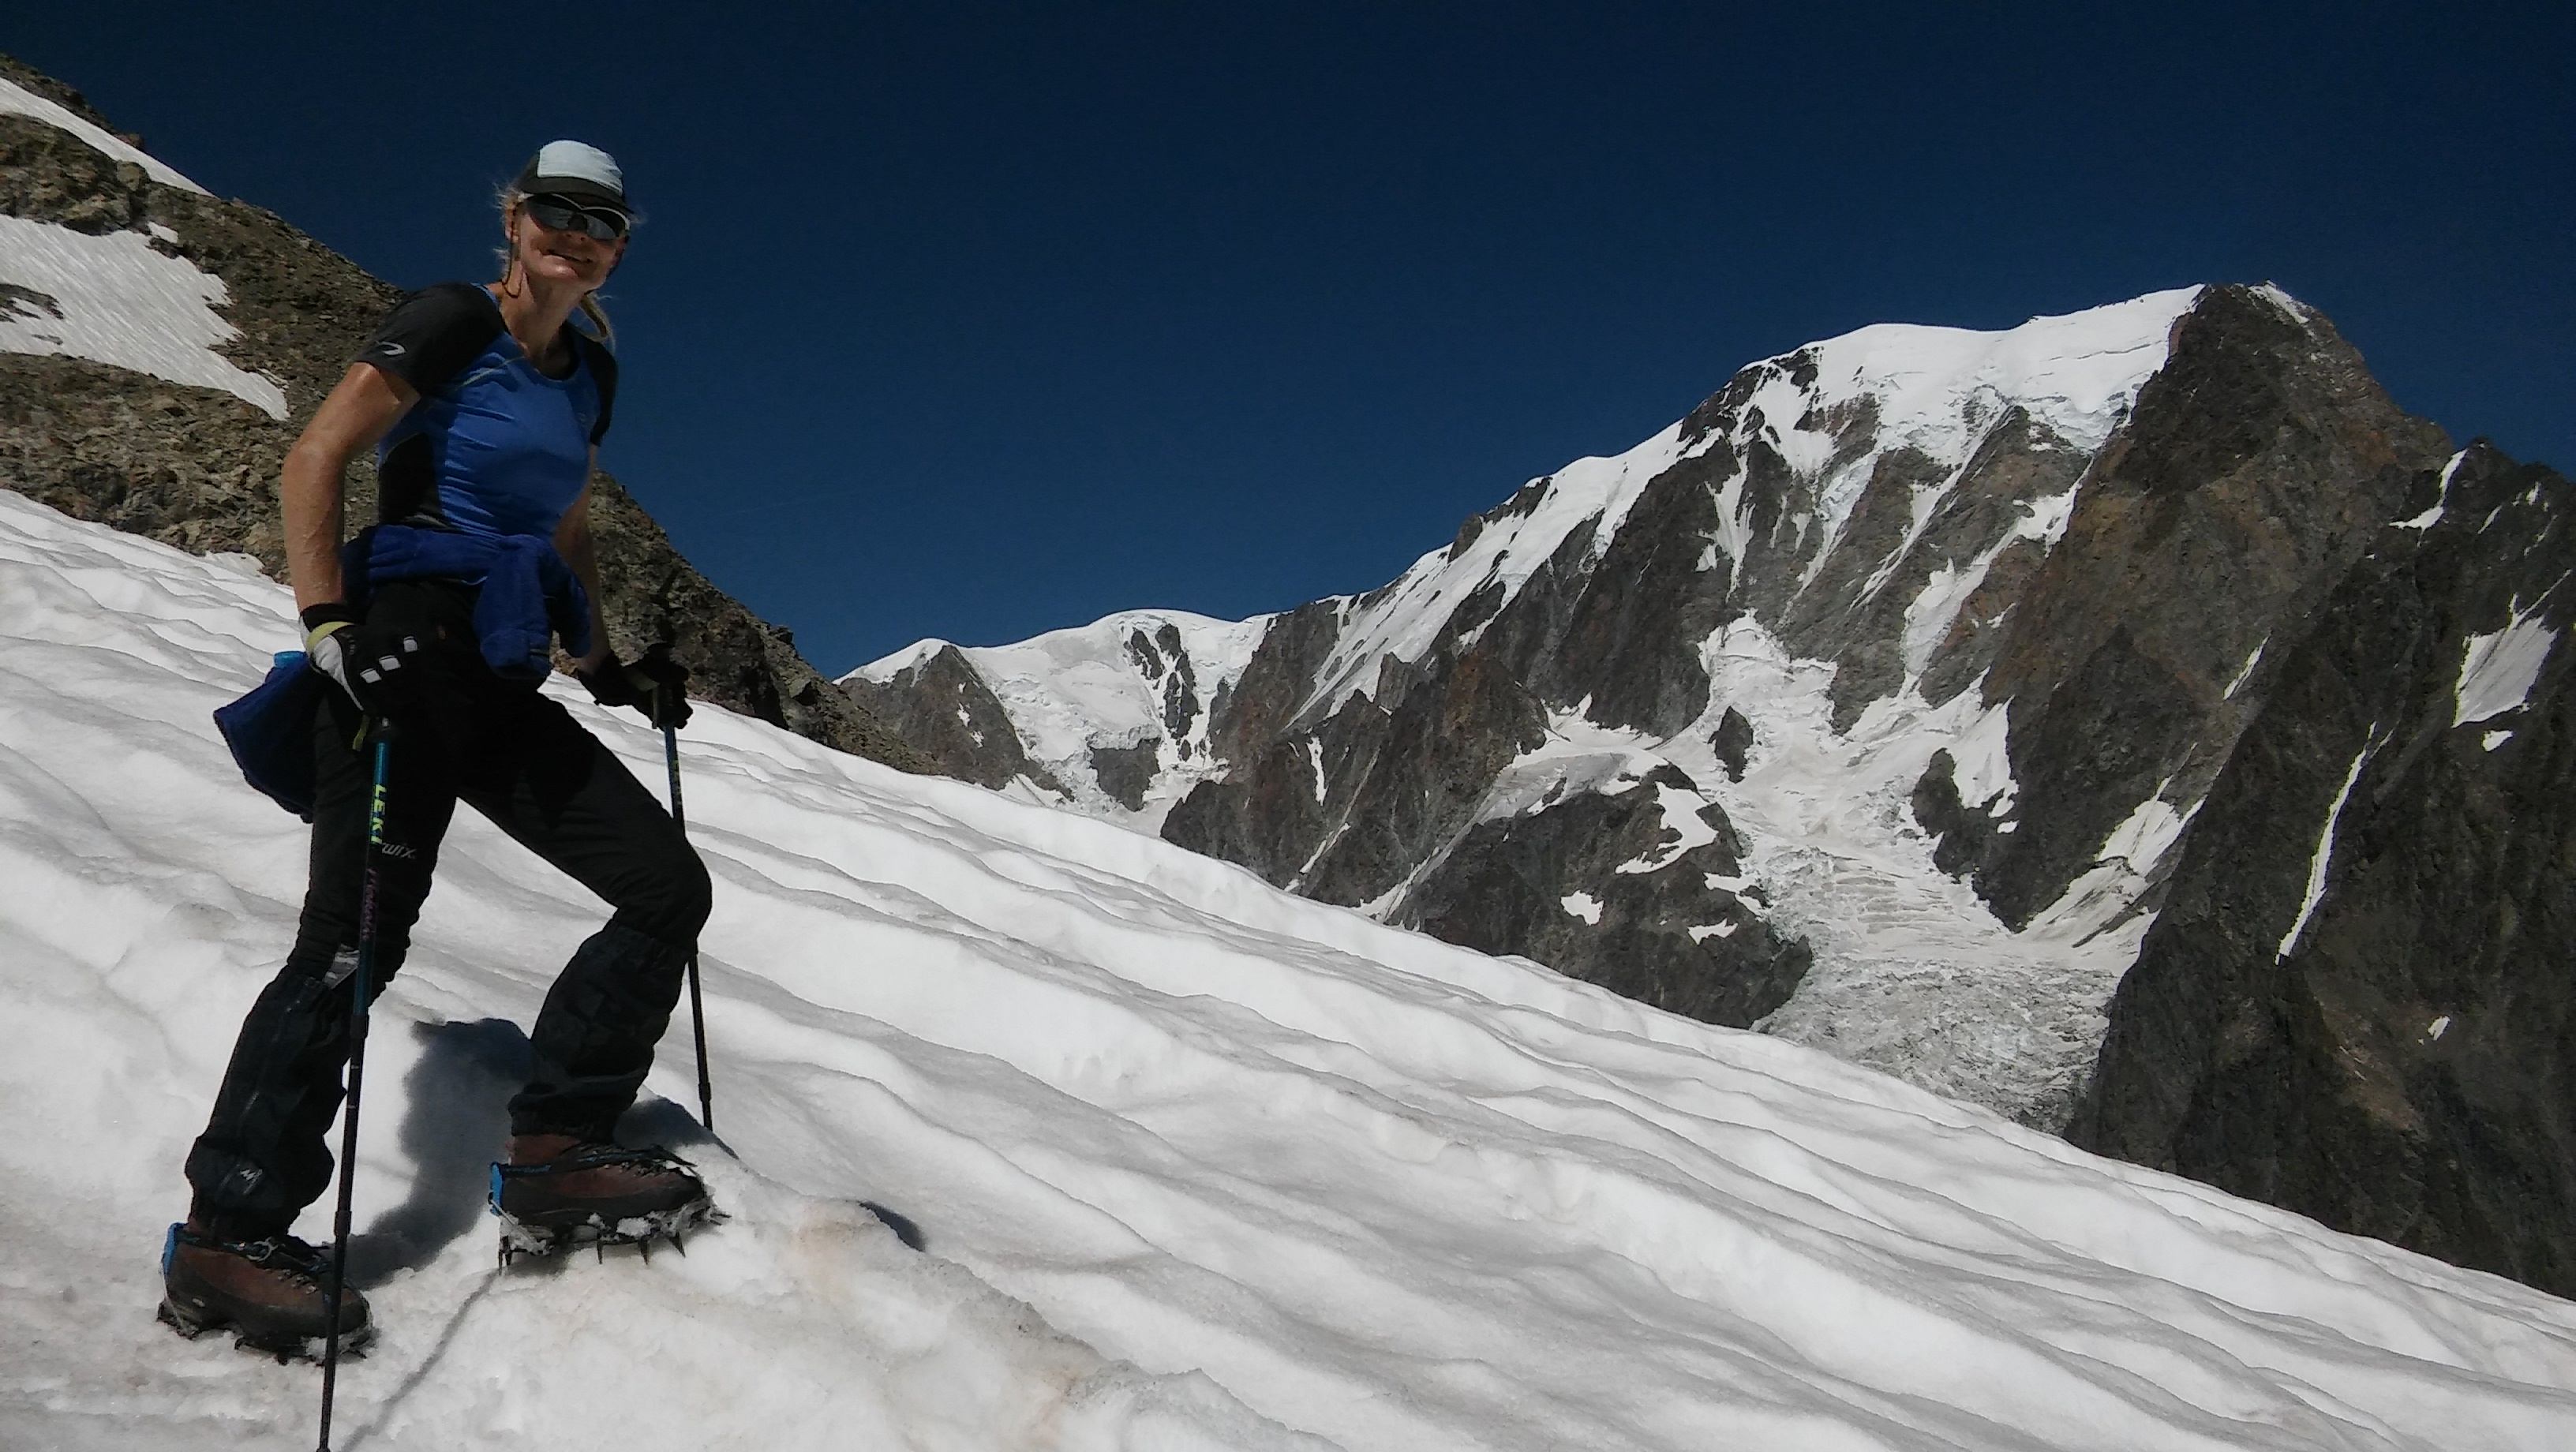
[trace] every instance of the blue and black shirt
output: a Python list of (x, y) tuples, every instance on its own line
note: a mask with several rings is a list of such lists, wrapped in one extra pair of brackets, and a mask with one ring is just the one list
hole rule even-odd
[(493, 539), (516, 536), (549, 537), (588, 482), (590, 448), (605, 437), (613, 410), (617, 377), (615, 357), (603, 343), (566, 324), (575, 365), (567, 376), (553, 379), (540, 371), (505, 328), (497, 301), (482, 286), (449, 282), (415, 293), (394, 309), (357, 359), (408, 383), (421, 397), (379, 446), (379, 521), (446, 529)]

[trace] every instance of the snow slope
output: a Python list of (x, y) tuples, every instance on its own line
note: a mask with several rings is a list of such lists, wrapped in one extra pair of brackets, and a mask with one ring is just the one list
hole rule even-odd
[[(704, 952), (723, 1144), (693, 1147), (737, 1218), (673, 1256), (496, 1274), (478, 1196), (527, 1017), (596, 907), (477, 820), (459, 821), (410, 964), (378, 1015), (359, 1186), (361, 1241), (386, 1339), (344, 1377), (344, 1447), (1028, 1447), (2022, 1449), (2525, 1449), (2576, 1444), (2576, 1306), (2118, 1163), (1788, 1043), (1676, 1019), (1516, 961), (1490, 959), (1271, 890), (1242, 872), (1104, 823), (874, 766), (709, 708), (686, 735), (692, 828), (719, 886)], [(0, 492), (0, 1105), (0, 1444), (36, 1448), (309, 1446), (314, 1373), (171, 1337), (150, 1321), (159, 1230), (185, 1198), (177, 1171), (244, 1008), (286, 943), (301, 879), (302, 829), (234, 779), (205, 713), (249, 684), (292, 631), (287, 593), (243, 569), (74, 522)], [(642, 776), (658, 780), (658, 745), (638, 723), (574, 705)], [(652, 1099), (630, 1130), (677, 1137), (686, 1116)], [(917, 1222), (927, 1252), (906, 1251), (862, 1200)], [(652, 1087), (686, 1100), (692, 1065), (678, 1049)]]

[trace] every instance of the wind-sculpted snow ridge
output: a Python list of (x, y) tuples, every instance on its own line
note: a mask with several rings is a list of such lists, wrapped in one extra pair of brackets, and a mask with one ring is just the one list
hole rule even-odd
[[(1245, 872), (1108, 824), (858, 760), (706, 707), (684, 737), (691, 827), (718, 885), (704, 952), (722, 1147), (684, 1134), (692, 1068), (677, 1034), (628, 1133), (669, 1139), (700, 1162), (735, 1218), (669, 1254), (495, 1274), (480, 1190), (540, 991), (598, 909), (476, 818), (459, 819), (408, 965), (378, 1010), (358, 1182), (359, 1255), (386, 1337), (342, 1377), (343, 1446), (1112, 1448), (2085, 1449), (2503, 1452), (2576, 1443), (2576, 1306), (2122, 1164), (1789, 1043), (1681, 1019), (1519, 961), (1486, 957), (1271, 889)], [(235, 778), (207, 718), (293, 637), (287, 593), (248, 572), (69, 520), (0, 492), (0, 1103), (0, 1425), (10, 1446), (141, 1449), (309, 1445), (316, 1376), (153, 1325), (158, 1230), (184, 1203), (178, 1171), (243, 1011), (291, 934), (305, 833)], [(659, 780), (656, 738), (564, 696), (645, 780)], [(906, 1251), (867, 1203), (917, 1224), (925, 1250)]]

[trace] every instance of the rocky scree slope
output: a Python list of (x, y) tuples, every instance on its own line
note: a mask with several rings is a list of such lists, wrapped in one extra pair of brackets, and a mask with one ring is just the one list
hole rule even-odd
[[(276, 481), (285, 451), (378, 319), (402, 294), (258, 207), (213, 197), (142, 152), (67, 86), (0, 55), (0, 484), (62, 511), (200, 552), (243, 552), (284, 578)], [(662, 641), (693, 671), (692, 693), (845, 750), (918, 771), (928, 763), (803, 661), (787, 631), (762, 621), (691, 568), (641, 507), (604, 472), (594, 477), (593, 516), (612, 642), (627, 655)], [(364, 523), (375, 514), (371, 459), (351, 467), (349, 519)]]
[(2424, 477), (2282, 661), (2265, 709), (2243, 736), (2187, 837), (2165, 906), (2115, 999), (2095, 1085), (2069, 1133), (2077, 1143), (2564, 1295), (2576, 1295), (2576, 851), (2576, 663), (2561, 646), (2576, 610), (2576, 489), (2547, 468), (2517, 465), (2481, 443)]
[[(1133, 698), (1155, 699), (1176, 653), (1157, 644), (1147, 618), (984, 651), (926, 641), (845, 681), (948, 770), (1104, 812), (1252, 868), (1275, 883), (1492, 952), (1523, 954), (1668, 1008), (1729, 1024), (1759, 1024), (2054, 1129), (2072, 1110), (2103, 1035), (2102, 1007), (2150, 920), (2169, 854), (2271, 680), (2261, 647), (2296, 633), (2447, 442), (2397, 409), (2321, 315), (2269, 287), (2188, 288), (2001, 332), (1877, 326), (1750, 365), (1684, 420), (1612, 459), (1581, 460), (1469, 520), (1397, 581), (1360, 597), (1335, 597), (1207, 637), (1220, 648), (1181, 652), (1204, 713), (1179, 730), (1132, 710), (1114, 720), (1087, 705), (1098, 689), (1057, 685), (1027, 657), (1066, 656), (1058, 682), (1126, 671)], [(1112, 793), (1101, 762), (1069, 747), (1064, 721), (1102, 722), (1094, 746), (1157, 746), (1143, 789)]]

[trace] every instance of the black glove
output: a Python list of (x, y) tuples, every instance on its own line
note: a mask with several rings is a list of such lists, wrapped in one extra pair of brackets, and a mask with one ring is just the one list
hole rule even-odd
[(657, 727), (677, 727), (685, 725), (692, 713), (684, 688), (691, 673), (668, 655), (668, 644), (655, 644), (637, 662), (623, 662), (611, 651), (596, 670), (578, 674), (578, 679), (600, 705), (635, 707)]

